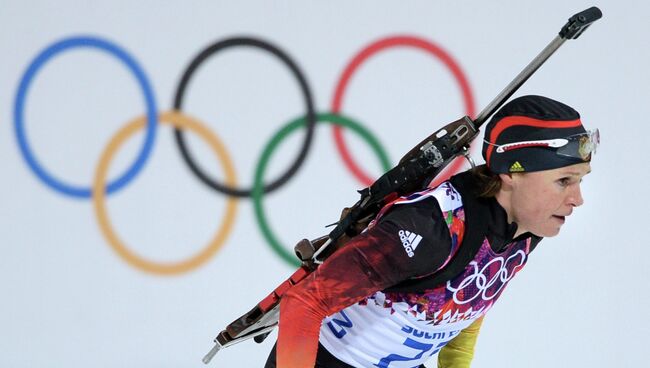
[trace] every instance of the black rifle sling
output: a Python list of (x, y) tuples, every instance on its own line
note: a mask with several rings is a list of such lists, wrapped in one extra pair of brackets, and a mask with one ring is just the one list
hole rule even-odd
[(430, 275), (422, 277), (406, 280), (384, 290), (386, 292), (409, 292), (427, 290), (433, 289), (461, 274), (467, 266), (474, 258), (484, 241), (488, 228), (487, 224), (490, 213), (486, 204), (473, 198), (470, 194), (461, 192), (463, 200), (463, 207), (465, 211), (465, 227), (463, 239), (456, 254), (444, 268)]

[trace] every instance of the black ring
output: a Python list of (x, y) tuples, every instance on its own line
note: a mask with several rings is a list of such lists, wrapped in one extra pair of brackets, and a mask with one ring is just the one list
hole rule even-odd
[[(284, 184), (295, 174), (304, 161), (311, 145), (316, 122), (316, 116), (311, 93), (305, 77), (298, 67), (288, 55), (275, 46), (267, 42), (258, 39), (246, 37), (235, 37), (216, 42), (205, 49), (194, 58), (183, 74), (175, 95), (174, 104), (175, 109), (181, 111), (183, 97), (190, 79), (200, 64), (214, 54), (229, 47), (240, 46), (248, 46), (263, 49), (278, 57), (290, 70), (298, 82), (305, 101), (306, 110), (307, 129), (302, 147), (296, 159), (286, 172), (277, 179), (268, 184), (263, 186), (263, 193), (270, 193)], [(251, 197), (253, 189), (241, 189), (227, 186), (210, 177), (199, 168), (187, 149), (182, 130), (175, 128), (174, 133), (176, 142), (180, 149), (183, 158), (193, 172), (203, 183), (220, 192), (234, 197)]]

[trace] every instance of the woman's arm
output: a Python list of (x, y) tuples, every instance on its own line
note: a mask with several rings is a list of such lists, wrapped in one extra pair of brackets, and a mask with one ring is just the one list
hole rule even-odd
[(438, 368), (469, 368), (474, 354), (474, 349), (483, 320), (484, 317), (481, 317), (459, 333), (459, 335), (457, 336), (441, 349), (438, 356)]
[(277, 362), (279, 368), (310, 368), (314, 367), (320, 329), (323, 318), (359, 301), (377, 291), (394, 284), (396, 280), (391, 277), (393, 272), (382, 272), (390, 268), (388, 260), (383, 257), (366, 258), (379, 253), (366, 248), (377, 247), (383, 232), (378, 229), (369, 234), (365, 234), (355, 239), (333, 254), (327, 261), (300, 283), (288, 291), (281, 300), (278, 344), (277, 349)]
[[(376, 225), (350, 241), (326, 260), (317, 270), (287, 292), (282, 299), (280, 306), (279, 334), (277, 348), (277, 362), (279, 368), (309, 368), (314, 367), (320, 329), (323, 318), (362, 300), (378, 291), (415, 276), (428, 274), (436, 270), (448, 256), (450, 245), (448, 229), (441, 215), (437, 202), (433, 200), (407, 206), (400, 205), (393, 209)], [(399, 236), (400, 230), (412, 231), (422, 236), (422, 241), (412, 256), (406, 251)]]

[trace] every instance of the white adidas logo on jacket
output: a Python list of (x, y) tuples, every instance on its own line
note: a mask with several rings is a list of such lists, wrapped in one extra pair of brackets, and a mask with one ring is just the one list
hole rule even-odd
[(410, 231), (400, 230), (398, 233), (399, 236), (404, 248), (410, 258), (414, 256), (414, 252), (418, 245), (422, 239), (421, 236)]

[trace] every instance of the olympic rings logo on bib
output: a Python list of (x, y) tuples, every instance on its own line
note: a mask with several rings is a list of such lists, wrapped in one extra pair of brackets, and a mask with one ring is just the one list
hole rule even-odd
[[(298, 65), (287, 53), (269, 42), (249, 37), (228, 38), (209, 45), (194, 58), (183, 73), (175, 94), (172, 111), (160, 112), (149, 80), (144, 70), (128, 52), (113, 42), (95, 36), (79, 36), (62, 39), (45, 48), (30, 63), (19, 82), (14, 103), (14, 133), (20, 152), (29, 168), (43, 184), (61, 195), (81, 199), (91, 199), (101, 233), (118, 256), (130, 265), (144, 272), (160, 275), (176, 275), (197, 269), (211, 259), (225, 243), (233, 228), (239, 199), (251, 198), (254, 204), (255, 216), (263, 236), (276, 254), (290, 265), (298, 267), (299, 263), (290, 247), (281, 244), (269, 226), (263, 204), (264, 195), (279, 189), (297, 173), (311, 148), (316, 124), (325, 123), (332, 125), (337, 148), (346, 166), (358, 181), (367, 186), (375, 180), (353, 161), (343, 141), (342, 129), (347, 128), (361, 137), (378, 157), (384, 172), (393, 167), (384, 149), (373, 133), (358, 121), (341, 114), (344, 93), (352, 75), (365, 60), (377, 53), (390, 47), (405, 46), (423, 50), (443, 62), (459, 84), (465, 103), (466, 114), (473, 116), (475, 109), (470, 86), (457, 62), (444, 50), (430, 41), (410, 36), (398, 36), (381, 39), (366, 47), (351, 60), (338, 81), (330, 112), (317, 112), (307, 80)], [(132, 73), (144, 96), (145, 114), (130, 121), (111, 138), (99, 158), (92, 183), (87, 186), (73, 185), (58, 177), (43, 165), (33, 152), (26, 133), (25, 112), (30, 88), (39, 72), (53, 57), (75, 48), (84, 48), (102, 52), (116, 59)], [(252, 188), (238, 188), (234, 165), (224, 143), (202, 122), (185, 113), (183, 107), (189, 83), (198, 67), (209, 58), (227, 49), (236, 47), (248, 47), (271, 54), (289, 69), (303, 97), (304, 111), (294, 119), (281, 127), (264, 147), (256, 168)], [(173, 126), (176, 143), (184, 161), (199, 181), (219, 193), (227, 196), (226, 209), (218, 229), (209, 242), (203, 249), (188, 258), (174, 262), (164, 263), (149, 260), (133, 252), (115, 232), (107, 215), (105, 203), (108, 197), (126, 186), (140, 173), (151, 154), (159, 123)], [(271, 157), (280, 142), (299, 129), (304, 129), (303, 141), (296, 157), (276, 179), (265, 182), (265, 173)], [(188, 150), (185, 135), (188, 130), (204, 140), (221, 163), (225, 178), (221, 180), (215, 179), (199, 166)], [(145, 130), (145, 139), (133, 163), (115, 179), (108, 181), (107, 175), (111, 160), (127, 138), (141, 130)], [(459, 170), (455, 163), (449, 171)]]
[[(479, 270), (476, 260), (469, 263), (474, 268), (473, 273), (464, 278), (457, 287), (452, 286), (451, 281), (447, 281), (447, 289), (453, 293), (453, 300), (458, 305), (466, 304), (471, 302), (479, 296), (485, 301), (489, 301), (498, 296), (500, 292), (508, 282), (524, 265), (526, 258), (526, 254), (523, 250), (519, 250), (506, 259), (499, 257), (494, 258), (488, 262)], [(498, 270), (490, 276), (490, 271), (493, 267), (493, 264), (498, 264)]]

